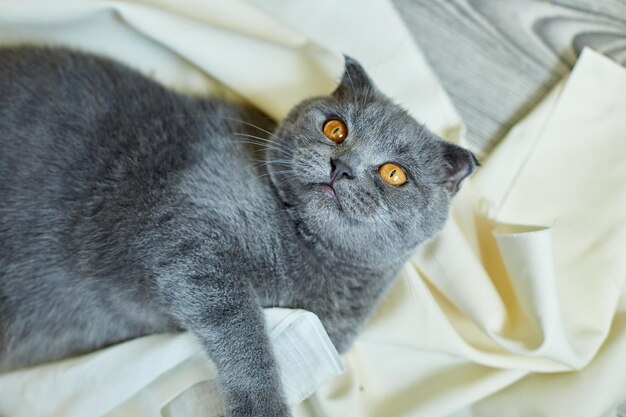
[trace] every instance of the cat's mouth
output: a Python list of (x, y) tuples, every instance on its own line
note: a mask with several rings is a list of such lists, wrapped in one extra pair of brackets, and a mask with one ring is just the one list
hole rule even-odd
[(335, 190), (331, 184), (325, 183), (318, 184), (320, 185), (318, 186), (324, 191), (331, 197), (337, 199), (337, 195)]
[(341, 209), (341, 205), (336, 191), (332, 184), (328, 183), (318, 183), (314, 184), (314, 188), (322, 192), (325, 197), (330, 199), (336, 204), (339, 209)]

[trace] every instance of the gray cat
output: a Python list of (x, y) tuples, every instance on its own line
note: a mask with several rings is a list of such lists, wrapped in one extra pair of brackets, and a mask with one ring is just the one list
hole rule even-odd
[[(0, 51), (0, 370), (8, 370), (75, 355), (143, 335), (186, 329), (196, 334), (217, 367), (228, 416), (276, 417), (290, 414), (284, 401), (261, 310), (273, 306), (308, 309), (318, 315), (339, 351), (346, 351), (401, 266), (419, 244), (432, 237), (445, 223), (451, 198), (478, 163), (470, 152), (439, 139), (378, 91), (357, 62), (346, 57), (346, 71), (337, 90), (329, 96), (311, 98), (297, 105), (278, 126), (254, 108), (215, 99), (187, 97), (172, 91), (111, 60), (58, 48), (17, 47)], [(261, 149), (266, 162), (256, 163)]]

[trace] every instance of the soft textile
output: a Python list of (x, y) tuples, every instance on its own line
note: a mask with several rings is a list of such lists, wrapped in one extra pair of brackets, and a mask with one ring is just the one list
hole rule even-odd
[[(549, 416), (588, 417), (613, 415), (626, 393), (626, 297), (623, 290), (626, 266), (622, 256), (626, 247), (626, 117), (626, 70), (594, 52), (586, 49), (571, 75), (525, 120), (514, 128), (457, 197), (452, 219), (442, 234), (413, 257), (344, 361), (347, 370), (295, 409), (296, 416)], [(209, 92), (247, 99), (279, 119), (299, 99), (332, 91), (342, 71), (340, 51), (361, 60), (380, 88), (440, 135), (462, 141), (462, 124), (389, 2), (264, 0), (236, 1), (66, 1), (61, 8), (46, 1), (0, 1), (0, 43), (25, 39), (75, 45), (116, 57), (180, 90), (201, 93)], [(197, 415), (204, 398), (217, 396), (211, 386), (198, 393), (196, 385), (165, 407), (145, 389), (132, 415)], [(13, 385), (10, 374), (0, 381), (0, 415), (5, 387)], [(55, 396), (55, 387), (46, 385), (40, 400)], [(161, 381), (168, 388), (179, 382), (174, 375)], [(115, 379), (99, 385), (98, 390), (114, 389)], [(154, 352), (174, 340), (164, 338)], [(37, 367), (31, 383), (37, 384)]]
[(626, 235), (626, 106), (626, 69), (591, 50), (585, 50), (573, 71), (528, 118), (513, 129), (461, 193), (455, 207), (453, 220), (439, 236), (415, 255), (370, 324), (345, 359), (349, 371), (323, 388), (310, 400), (316, 412), (299, 415), (428, 416), (482, 417), (487, 416), (615, 416), (618, 404), (626, 398), (626, 295), (624, 291)]
[[(129, 417), (157, 417), (167, 413), (172, 417), (202, 412), (204, 417), (218, 417), (224, 413), (218, 392), (217, 371), (202, 349), (197, 339), (187, 332), (179, 335), (157, 335), (140, 338), (79, 357), (0, 375), (0, 415), (12, 417), (25, 416), (75, 417), (88, 416)], [(270, 338), (276, 357), (288, 402), (296, 405), (309, 396), (320, 386), (343, 371), (341, 360), (318, 318), (312, 312), (275, 308), (264, 311)], [(201, 397), (192, 402), (187, 397), (177, 398), (188, 390)], [(184, 404), (193, 410), (182, 410)]]

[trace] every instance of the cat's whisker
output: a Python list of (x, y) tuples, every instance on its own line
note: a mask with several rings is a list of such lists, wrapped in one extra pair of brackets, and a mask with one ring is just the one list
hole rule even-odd
[(407, 284), (412, 297), (414, 299), (419, 303), (423, 305), (424, 308), (428, 307), (426, 305), (421, 299), (418, 295), (417, 291), (414, 286), (411, 280), (406, 272), (406, 267), (407, 267), (406, 263), (402, 265), (402, 269), (403, 277)]
[(281, 154), (282, 156), (291, 157), (292, 155), (283, 149), (273, 147), (270, 145), (251, 141), (239, 140), (233, 142), (238, 143), (249, 144), (259, 146), (261, 151), (267, 151), (267, 149), (271, 149)]
[[(443, 267), (443, 266), (437, 257), (432, 249), (433, 248), (429, 246), (423, 249), (426, 250), (426, 251), (432, 258), (436, 263), (438, 267), (443, 273), (447, 282), (448, 282), (451, 288), (455, 288), (452, 284), (451, 280), (447, 272)], [(432, 293), (431, 296), (432, 298)]]
[[(267, 152), (269, 148), (259, 148), (261, 149), (257, 149), (250, 151), (255, 154), (263, 152)], [(281, 154), (279, 156), (287, 157), (291, 157), (291, 155)], [(274, 150), (277, 152), (279, 152), (279, 150)], [(240, 142), (243, 143), (248, 143), (246, 142)], [(264, 153), (263, 155), (265, 155)]]
[[(202, 112), (195, 112), (197, 113), (174, 114), (166, 116), (169, 118), (180, 118), (201, 117), (207, 119), (217, 119), (228, 120), (243, 124), (252, 127), (269, 135), (274, 137), (279, 140), (283, 141), (285, 140), (274, 133), (263, 128), (248, 121), (226, 116), (222, 116), (212, 115)], [(268, 120), (272, 120), (273, 124), (275, 121), (268, 117)]]
[[(417, 301), (422, 304), (426, 307), (425, 303), (421, 300), (419, 296), (417, 296), (418, 293), (406, 272), (406, 262), (403, 262), (402, 265), (403, 278), (405, 279), (408, 285), (412, 295)], [(433, 253), (429, 253), (435, 260), (439, 265), (439, 266), (447, 277), (447, 275), (436, 258)], [(423, 284), (424, 287), (428, 293), (431, 298), (433, 297), (431, 292), (426, 284)], [(380, 205), (380, 208), (389, 214), (388, 208)], [(399, 262), (401, 261), (399, 258)]]
[(290, 173), (295, 174), (286, 178), (291, 178), (297, 176), (298, 174), (292, 169), (284, 169), (286, 170), (282, 170), (264, 173), (260, 175), (254, 177), (249, 180), (263, 178), (269, 176), (273, 174), (281, 174)]
[(259, 163), (267, 163), (280, 162), (284, 162), (291, 163), (292, 161), (292, 159), (288, 159), (278, 158), (268, 159), (264, 158), (262, 159), (249, 159), (250, 162)]
[[(275, 177), (273, 178), (273, 182), (277, 185), (281, 185), (285, 183), (285, 182), (294, 178), (302, 177), (300, 173), (295, 173), (292, 175), (280, 177)], [(298, 202), (300, 203), (292, 204), (290, 207), (295, 208), (304, 203), (305, 202)]]
[(283, 161), (271, 160), (273, 161), (268, 161), (260, 162), (254, 165), (256, 169), (265, 166), (272, 165), (276, 165), (284, 167), (291, 167), (291, 165), (290, 161)]
[[(265, 147), (267, 148), (265, 148), (258, 149), (251, 151), (255, 153), (262, 152), (266, 152), (271, 148)], [(274, 150), (278, 152), (278, 150), (274, 149)], [(285, 154), (281, 155), (284, 156), (284, 155)], [(287, 156), (289, 156), (288, 154)]]
[(294, 173), (295, 172), (291, 169), (286, 169), (282, 170), (274, 171), (270, 173), (268, 172), (256, 177), (258, 178), (269, 175), (274, 174), (292, 173)]
[(240, 136), (254, 139), (258, 140), (262, 142), (269, 143), (277, 146), (286, 150), (291, 150), (286, 146), (281, 144), (275, 141), (274, 141), (254, 135), (240, 132), (235, 132), (234, 134), (238, 136)]
[[(416, 290), (413, 285), (406, 271), (406, 260), (402, 259), (393, 245), (390, 238), (385, 234), (381, 235), (386, 239), (388, 248), (391, 248), (395, 255), (398, 263), (402, 265), (400, 271), (404, 280), (405, 280), (409, 288), (412, 297), (419, 303), (421, 303)], [(385, 226), (385, 227), (390, 228), (388, 224), (380, 214), (376, 213), (374, 218), (378, 218)]]
[(228, 117), (223, 117), (226, 119), (242, 123), (249, 126), (253, 127), (270, 135), (274, 137), (279, 140), (283, 141), (284, 142), (285, 140), (281, 138), (274, 133), (271, 132), (252, 123), (245, 121), (232, 118)]

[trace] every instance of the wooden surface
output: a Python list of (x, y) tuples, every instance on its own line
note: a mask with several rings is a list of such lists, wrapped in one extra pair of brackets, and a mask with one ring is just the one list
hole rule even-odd
[(475, 148), (486, 154), (517, 121), (521, 119), (571, 67), (584, 46), (592, 47), (626, 66), (626, 0), (558, 0), (552, 1), (530, 0), (392, 0), (468, 126), (468, 138)]

